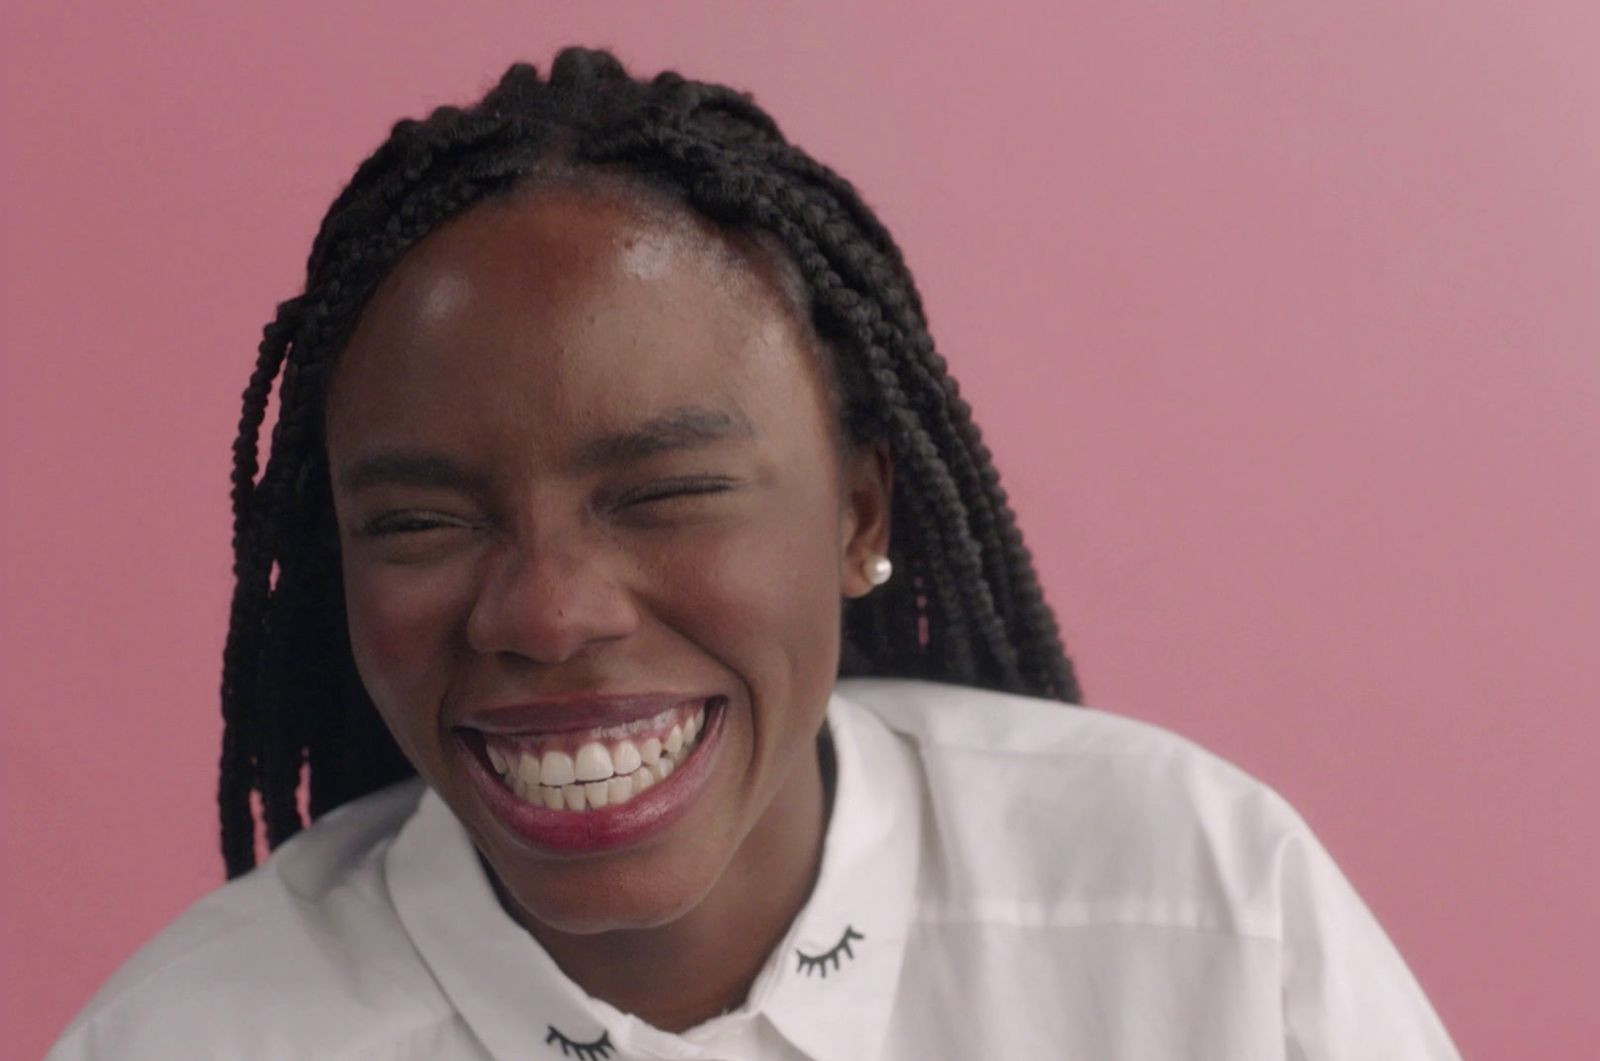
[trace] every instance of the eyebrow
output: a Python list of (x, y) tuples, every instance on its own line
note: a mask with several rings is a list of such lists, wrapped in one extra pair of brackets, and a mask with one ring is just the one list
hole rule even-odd
[(756, 433), (752, 425), (743, 417), (726, 411), (696, 407), (679, 407), (625, 431), (604, 435), (584, 443), (577, 449), (574, 464), (579, 470), (589, 471), (642, 460), (664, 452), (705, 447), (725, 440), (752, 438)]
[[(629, 429), (597, 437), (580, 444), (571, 463), (577, 471), (591, 471), (646, 459), (664, 452), (704, 447), (727, 439), (753, 438), (757, 432), (745, 418), (725, 411), (682, 406)], [(457, 490), (472, 493), (487, 492), (490, 477), (442, 454), (399, 449), (375, 453), (355, 460), (341, 470), (338, 480), (342, 491), (353, 494), (382, 484)]]
[(391, 449), (354, 460), (342, 470), (339, 476), (340, 488), (347, 493), (355, 493), (378, 485), (394, 485), (450, 489), (473, 493), (486, 491), (488, 478), (447, 457), (432, 453)]

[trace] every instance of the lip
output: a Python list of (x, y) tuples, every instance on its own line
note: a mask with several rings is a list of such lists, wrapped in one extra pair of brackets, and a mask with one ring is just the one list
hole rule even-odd
[[(465, 735), (457, 734), (456, 746), (479, 797), (499, 824), (522, 843), (543, 852), (571, 856), (605, 854), (642, 844), (670, 828), (685, 814), (707, 786), (721, 742), (729, 701), (725, 696), (706, 696), (706, 723), (692, 754), (672, 774), (621, 806), (576, 811), (554, 810), (525, 802), (506, 788)], [(652, 698), (625, 698), (653, 703), (654, 707), (632, 715), (604, 715), (604, 721), (592, 721), (599, 716), (589, 715), (585, 726), (563, 724), (559, 730), (544, 724), (536, 732), (555, 732), (630, 721), (685, 702), (682, 697), (663, 700)], [(527, 729), (483, 729), (488, 733), (525, 733)], [(582, 701), (588, 705), (603, 701)]]
[(619, 695), (585, 694), (483, 708), (467, 713), (455, 722), (455, 726), (494, 735), (507, 736), (559, 733), (621, 725), (690, 703), (714, 700), (717, 694), (652, 693)]

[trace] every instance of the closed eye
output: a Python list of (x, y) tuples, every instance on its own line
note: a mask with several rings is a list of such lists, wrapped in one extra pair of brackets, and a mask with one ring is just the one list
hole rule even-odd
[(588, 1043), (579, 1043), (569, 1038), (552, 1026), (547, 1026), (548, 1034), (545, 1043), (558, 1045), (564, 1057), (575, 1057), (585, 1061), (601, 1061), (610, 1057), (614, 1047), (610, 1042), (608, 1032), (603, 1032), (598, 1039)]
[(412, 534), (441, 529), (470, 529), (474, 524), (460, 517), (434, 511), (420, 510), (406, 510), (381, 514), (361, 524), (361, 534), (373, 538)]
[(809, 955), (797, 950), (798, 971), (807, 976), (818, 974), (825, 979), (830, 970), (837, 971), (843, 963), (844, 958), (855, 959), (850, 943), (864, 939), (863, 935), (848, 925), (838, 944), (823, 954), (816, 956)]
[(735, 487), (737, 481), (723, 477), (710, 477), (699, 476), (657, 481), (625, 493), (616, 501), (619, 508), (673, 499), (699, 496), (727, 492)]

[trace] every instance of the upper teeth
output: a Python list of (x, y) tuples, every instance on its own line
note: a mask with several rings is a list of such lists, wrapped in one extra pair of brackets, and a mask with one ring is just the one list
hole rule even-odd
[(623, 803), (671, 773), (693, 749), (704, 722), (704, 706), (687, 719), (673, 724), (663, 738), (653, 735), (638, 742), (626, 737), (609, 742), (590, 740), (580, 745), (573, 754), (557, 749), (522, 749), (512, 742), (490, 737), (486, 744), (489, 761), (506, 785), (522, 799), (554, 809), (582, 810)]

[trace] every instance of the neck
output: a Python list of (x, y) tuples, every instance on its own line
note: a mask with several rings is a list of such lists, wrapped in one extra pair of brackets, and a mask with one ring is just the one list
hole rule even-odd
[(742, 1005), (755, 979), (809, 897), (819, 869), (831, 792), (818, 757), (808, 757), (794, 770), (707, 896), (685, 915), (663, 926), (580, 935), (562, 933), (525, 917), (518, 917), (567, 975), (586, 992), (665, 1031), (680, 1032)]

